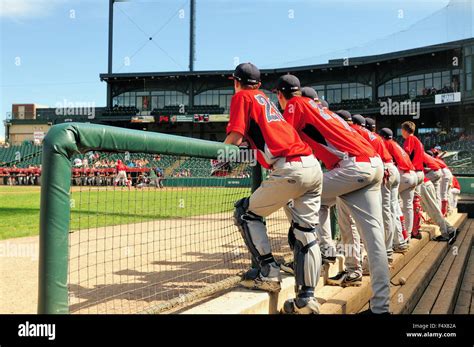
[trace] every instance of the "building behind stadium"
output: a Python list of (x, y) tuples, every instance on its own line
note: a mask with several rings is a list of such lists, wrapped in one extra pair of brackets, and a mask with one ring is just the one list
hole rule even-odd
[[(276, 102), (276, 97), (271, 91), (280, 75), (290, 73), (297, 75), (302, 84), (316, 89), (320, 98), (328, 102), (332, 110), (342, 109), (376, 118), (379, 127), (398, 128), (403, 121), (412, 120), (417, 124), (420, 133), (468, 133), (474, 124), (474, 93), (473, 88), (474, 38), (441, 44), (379, 55), (330, 60), (325, 64), (262, 70), (262, 89)], [(232, 71), (195, 71), (189, 72), (112, 73), (100, 75), (100, 80), (107, 84), (108, 94), (105, 108), (87, 104), (62, 102), (60, 107), (48, 107), (32, 104), (14, 104), (5, 122), (5, 140), (11, 145), (20, 145), (26, 141), (39, 143), (52, 125), (67, 122), (89, 122), (219, 141), (224, 139), (233, 87), (228, 78)]]

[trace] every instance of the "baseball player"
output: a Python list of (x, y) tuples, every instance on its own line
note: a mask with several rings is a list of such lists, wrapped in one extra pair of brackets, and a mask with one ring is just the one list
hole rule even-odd
[(382, 219), (380, 189), (383, 177), (383, 163), (371, 146), (362, 142), (354, 135), (354, 131), (338, 116), (313, 100), (301, 96), (299, 79), (295, 76), (288, 74), (281, 77), (278, 81), (276, 91), (280, 105), (284, 111), (283, 115), (287, 122), (293, 125), (303, 140), (311, 146), (316, 157), (321, 160), (329, 171), (323, 173), (323, 192), (321, 198), (320, 225), (318, 229), (320, 238), (328, 243), (332, 243), (329, 216), (329, 207), (336, 205), (336, 198), (348, 210), (363, 238), (367, 249), (371, 273), (372, 296), (368, 313), (389, 313), (389, 274), (384, 239)]
[(400, 178), (400, 184), (398, 188), (398, 193), (402, 203), (400, 212), (400, 204), (395, 204), (397, 218), (395, 223), (396, 229), (393, 242), (394, 251), (403, 253), (408, 250), (408, 242), (409, 238), (407, 230), (411, 230), (412, 226), (407, 224), (406, 221), (413, 221), (413, 203), (414, 193), (417, 182), (417, 177), (415, 173), (415, 169), (407, 154), (393, 138), (393, 133), (391, 129), (387, 128), (382, 128), (379, 133), (384, 140), (385, 146), (392, 157), (398, 170)]
[(120, 183), (120, 185), (126, 185), (128, 180), (127, 177), (126, 169), (126, 165), (119, 159), (117, 162), (116, 169), (117, 173), (115, 178), (114, 181), (114, 186), (115, 186)]
[(382, 138), (375, 132), (376, 128), (375, 120), (369, 118), (365, 118), (365, 122), (368, 134), (367, 137), (372, 145), (383, 161), (386, 175), (385, 175), (381, 190), (382, 198), (382, 210), (385, 234), (385, 241), (389, 263), (393, 262), (393, 242), (396, 228), (395, 226), (398, 215), (400, 209), (398, 199), (399, 194), (398, 191), (400, 183), (400, 175), (394, 163), (391, 155), (387, 149)]
[[(402, 135), (405, 139), (404, 148), (410, 157), (417, 173), (418, 181), (422, 178), (422, 182), (418, 184), (415, 190), (414, 207), (414, 218), (412, 234), (413, 238), (421, 239), (421, 235), (419, 232), (419, 228), (421, 220), (421, 214), (419, 208), (422, 206), (432, 221), (436, 223), (440, 228), (441, 235), (435, 238), (436, 241), (447, 241), (450, 245), (456, 240), (457, 234), (457, 230), (446, 221), (441, 213), (440, 205), (437, 201), (437, 197), (435, 188), (432, 182), (419, 169), (423, 169), (426, 157), (423, 146), (419, 140), (414, 135), (416, 126), (413, 122), (407, 121), (402, 124)], [(418, 201), (421, 204), (418, 206)]]
[(239, 229), (254, 260), (259, 266), (257, 275), (244, 277), (242, 285), (249, 288), (274, 292), (280, 290), (281, 275), (279, 266), (273, 257), (268, 237), (264, 218), (283, 207), (292, 218), (291, 229), (296, 287), (296, 299), (287, 300), (282, 310), (286, 313), (306, 314), (319, 313), (319, 305), (313, 294), (320, 276), (321, 257), (317, 238), (316, 227), (319, 222), (318, 215), (322, 183), (322, 175), (319, 163), (313, 155), (310, 147), (302, 141), (293, 127), (286, 122), (277, 108), (259, 88), (261, 84), (260, 79), (260, 72), (256, 66), (250, 63), (244, 63), (237, 66), (232, 76), (235, 92), (231, 100), (230, 115), (225, 143), (239, 146), (245, 138), (256, 153), (258, 162), (264, 167), (272, 170), (269, 176), (250, 197), (235, 202), (234, 222)]
[[(404, 138), (403, 148), (409, 156), (411, 161), (414, 166), (417, 177), (417, 182), (413, 203), (414, 207), (413, 220), (406, 220), (407, 225), (411, 225), (413, 227), (407, 230), (411, 233), (411, 237), (417, 239), (421, 239), (421, 234), (419, 234), (419, 230), (421, 222), (421, 205), (420, 190), (424, 180), (424, 146), (414, 134), (417, 126), (411, 121), (405, 121), (401, 126), (402, 137)], [(411, 215), (406, 216), (411, 218)]]

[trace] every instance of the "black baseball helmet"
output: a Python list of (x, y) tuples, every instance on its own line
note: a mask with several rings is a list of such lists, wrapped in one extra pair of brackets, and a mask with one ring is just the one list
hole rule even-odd
[(307, 97), (314, 100), (317, 99), (318, 99), (318, 95), (316, 91), (311, 87), (302, 87), (301, 90), (302, 96)]
[(347, 122), (352, 121), (352, 116), (350, 112), (346, 110), (339, 110), (334, 112)]
[(374, 119), (367, 117), (365, 119), (365, 126), (367, 129), (371, 131), (376, 129), (376, 123)]
[(379, 131), (379, 135), (386, 139), (392, 139), (393, 137), (393, 133), (391, 129), (387, 128), (383, 128)]
[(355, 114), (357, 115), (352, 115), (352, 120), (354, 124), (358, 124), (358, 125), (366, 127), (365, 126), (366, 122), (365, 118), (361, 115), (359, 114)]
[(248, 85), (254, 85), (260, 82), (260, 72), (258, 68), (252, 63), (248, 62), (249, 63), (242, 63), (238, 65), (235, 69), (233, 74), (228, 78), (232, 79), (237, 80), (243, 84)]

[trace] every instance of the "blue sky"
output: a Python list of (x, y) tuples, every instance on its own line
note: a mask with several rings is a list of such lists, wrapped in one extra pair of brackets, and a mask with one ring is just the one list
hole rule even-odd
[[(197, 0), (197, 39), (195, 68), (199, 70), (232, 69), (236, 62), (251, 61), (262, 68), (303, 65), (325, 62), (330, 58), (337, 58), (389, 52), (470, 37), (473, 33), (473, 4), (467, 0), (324, 0)], [(107, 30), (108, 0), (0, 0), (0, 119), (4, 120), (13, 103), (36, 103), (53, 107), (62, 101), (94, 103), (98, 106), (104, 106), (106, 89), (98, 76), (107, 70)], [(188, 69), (189, 0), (132, 0), (115, 4), (114, 57), (114, 72), (173, 71)], [(0, 125), (0, 137), (4, 135), (3, 125)], [(154, 34), (153, 41), (147, 39)]]

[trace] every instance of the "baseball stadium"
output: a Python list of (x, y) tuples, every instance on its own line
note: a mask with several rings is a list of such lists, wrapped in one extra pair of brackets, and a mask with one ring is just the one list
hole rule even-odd
[[(272, 173), (232, 144), (225, 144), (234, 91), (233, 70), (198, 71), (194, 70), (195, 1), (191, 0), (189, 71), (114, 72), (112, 68), (114, 9), (121, 4), (109, 3), (108, 71), (97, 75), (107, 92), (104, 107), (47, 107), (32, 103), (13, 104), (5, 119), (5, 144), (0, 147), (0, 246), (1, 290), (0, 313), (134, 314), (138, 313), (185, 314), (273, 314), (281, 311), (285, 301), (294, 296), (295, 276), (282, 273), (281, 290), (270, 293), (244, 288), (240, 284), (243, 275), (256, 264), (233, 220), (236, 202), (251, 195)], [(375, 120), (377, 129), (393, 129), (393, 139), (403, 147), (402, 123), (409, 121), (416, 125), (416, 135), (426, 150), (436, 149), (459, 183), (458, 192), (452, 195), (445, 219), (459, 231), (453, 244), (433, 241), (441, 233), (440, 228), (426, 212), (421, 212), (420, 238), (411, 238), (408, 251), (394, 253), (390, 266), (390, 310), (395, 314), (474, 314), (474, 255), (472, 239), (474, 234), (474, 115), (474, 41), (473, 37), (416, 48), (367, 56), (341, 57), (319, 64), (260, 69), (262, 90), (275, 105), (279, 105), (277, 86), (282, 75), (296, 75), (302, 86), (312, 87), (332, 112), (343, 110)], [(321, 314), (342, 314), (357, 313), (368, 309), (372, 291), (370, 276), (364, 275), (358, 286), (333, 285), (328, 280), (344, 270), (344, 252), (338, 252), (334, 262), (323, 264), (315, 294)], [(278, 265), (292, 261), (293, 251), (288, 242), (289, 220), (282, 208), (264, 219), (273, 253)], [(332, 239), (342, 244), (337, 211), (331, 208)], [(226, 165), (215, 169), (225, 156)]]

